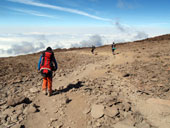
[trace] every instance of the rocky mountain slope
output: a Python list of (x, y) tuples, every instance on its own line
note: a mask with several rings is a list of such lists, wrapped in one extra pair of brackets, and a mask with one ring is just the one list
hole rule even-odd
[(41, 90), (42, 78), (40, 74), (37, 70), (37, 65), (39, 57), (41, 53), (5, 58), (0, 58), (0, 128), (170, 128), (170, 71), (166, 69), (170, 68), (170, 35), (166, 35), (150, 39), (122, 44), (118, 44), (117, 47), (116, 54), (112, 55), (110, 45), (100, 47), (95, 50), (95, 54), (91, 54), (90, 48), (63, 50), (54, 50), (55, 55), (59, 68), (53, 75), (53, 95), (50, 97), (42, 94)]

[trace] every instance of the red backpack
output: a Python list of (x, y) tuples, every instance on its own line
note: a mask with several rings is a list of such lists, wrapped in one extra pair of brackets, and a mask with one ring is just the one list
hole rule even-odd
[(48, 51), (47, 51), (43, 53), (42, 56), (40, 67), (40, 70), (43, 70), (43, 73), (48, 73), (49, 69), (51, 72), (52, 68), (52, 57), (53, 53)]

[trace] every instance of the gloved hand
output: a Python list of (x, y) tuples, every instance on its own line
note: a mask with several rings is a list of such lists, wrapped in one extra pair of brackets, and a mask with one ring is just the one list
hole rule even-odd
[(56, 71), (57, 69), (57, 68), (53, 66), (52, 69), (52, 71)]
[(58, 69), (54, 68), (54, 72), (55, 71)]

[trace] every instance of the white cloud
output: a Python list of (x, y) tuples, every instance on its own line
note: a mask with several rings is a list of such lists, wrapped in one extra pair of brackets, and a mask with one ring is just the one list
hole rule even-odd
[(138, 33), (137, 31), (136, 37), (135, 35), (134, 39), (139, 40), (148, 38), (148, 34), (144, 33), (146, 32), (139, 31)]
[(15, 44), (11, 46), (12, 47), (7, 50), (3, 50), (4, 53), (12, 54), (16, 55), (23, 54), (33, 53), (38, 51), (46, 47), (45, 46), (42, 42), (40, 42), (38, 47), (35, 47), (33, 43), (29, 42), (23, 42), (19, 44)]
[[(144, 27), (133, 27), (122, 24), (121, 23), (117, 21), (114, 25), (106, 27), (77, 27), (63, 28), (59, 27), (53, 28), (48, 28), (44, 27), (38, 28), (14, 28), (1, 28), (0, 37), (0, 56), (7, 56), (12, 55), (25, 54), (35, 52), (37, 52), (41, 50), (45, 50), (44, 48), (50, 45), (53, 49), (58, 48), (82, 47), (87, 46), (91, 46), (93, 45), (98, 46), (107, 44), (111, 44), (114, 40), (116, 43), (121, 42), (125, 42), (137, 40), (168, 33), (169, 33), (169, 29), (152, 28)], [(16, 31), (17, 29), (17, 33), (13, 33)]]
[(5, 53), (5, 50), (4, 49), (0, 49), (0, 53), (3, 54)]
[(28, 14), (42, 17), (47, 17), (49, 18), (60, 19), (55, 16), (44, 14), (36, 11), (23, 9), (9, 8), (9, 9), (19, 12)]
[(91, 47), (92, 45), (97, 46), (102, 46), (104, 44), (103, 41), (102, 37), (99, 35), (94, 35), (90, 36), (88, 40), (84, 40), (78, 43), (75, 43), (70, 46), (72, 47)]
[[(0, 42), (5, 42), (3, 43), (8, 42), (14, 41), (14, 39), (4, 37), (0, 37)], [(15, 40), (15, 41), (16, 41), (17, 40)]]
[(120, 31), (122, 35), (126, 35), (128, 38), (132, 38), (128, 40), (130, 40), (131, 41), (144, 39), (149, 37), (149, 35), (145, 32), (141, 30), (138, 30), (132, 27), (126, 25), (126, 26), (117, 21), (115, 23), (116, 28)]
[(119, 31), (120, 30), (122, 32), (127, 32), (127, 30), (128, 28), (124, 26), (117, 21), (116, 20), (115, 25)]
[(41, 2), (36, 2), (32, 0), (7, 0), (13, 2), (20, 3), (24, 4), (29, 5), (40, 7), (48, 8), (61, 11), (72, 13), (88, 17), (99, 20), (110, 22), (113, 20), (105, 18), (104, 18), (89, 14), (89, 13), (74, 9), (70, 8), (60, 7), (62, 6), (56, 6), (48, 4), (40, 3)]

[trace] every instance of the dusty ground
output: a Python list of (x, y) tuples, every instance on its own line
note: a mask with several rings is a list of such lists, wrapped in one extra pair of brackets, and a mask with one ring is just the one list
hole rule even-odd
[(89, 48), (82, 49), (62, 50), (55, 50), (55, 56), (59, 66), (58, 71), (54, 73), (53, 82), (53, 95), (49, 97), (42, 94), (41, 89), (42, 80), (41, 76), (37, 70), (37, 65), (40, 53), (15, 57), (4, 58), (0, 58), (0, 128), (170, 128), (170, 71), (166, 70), (170, 67), (170, 35), (167, 35), (141, 41), (117, 45), (117, 49), (114, 56), (111, 54), (111, 45), (100, 47), (95, 50), (95, 54), (91, 54)]

